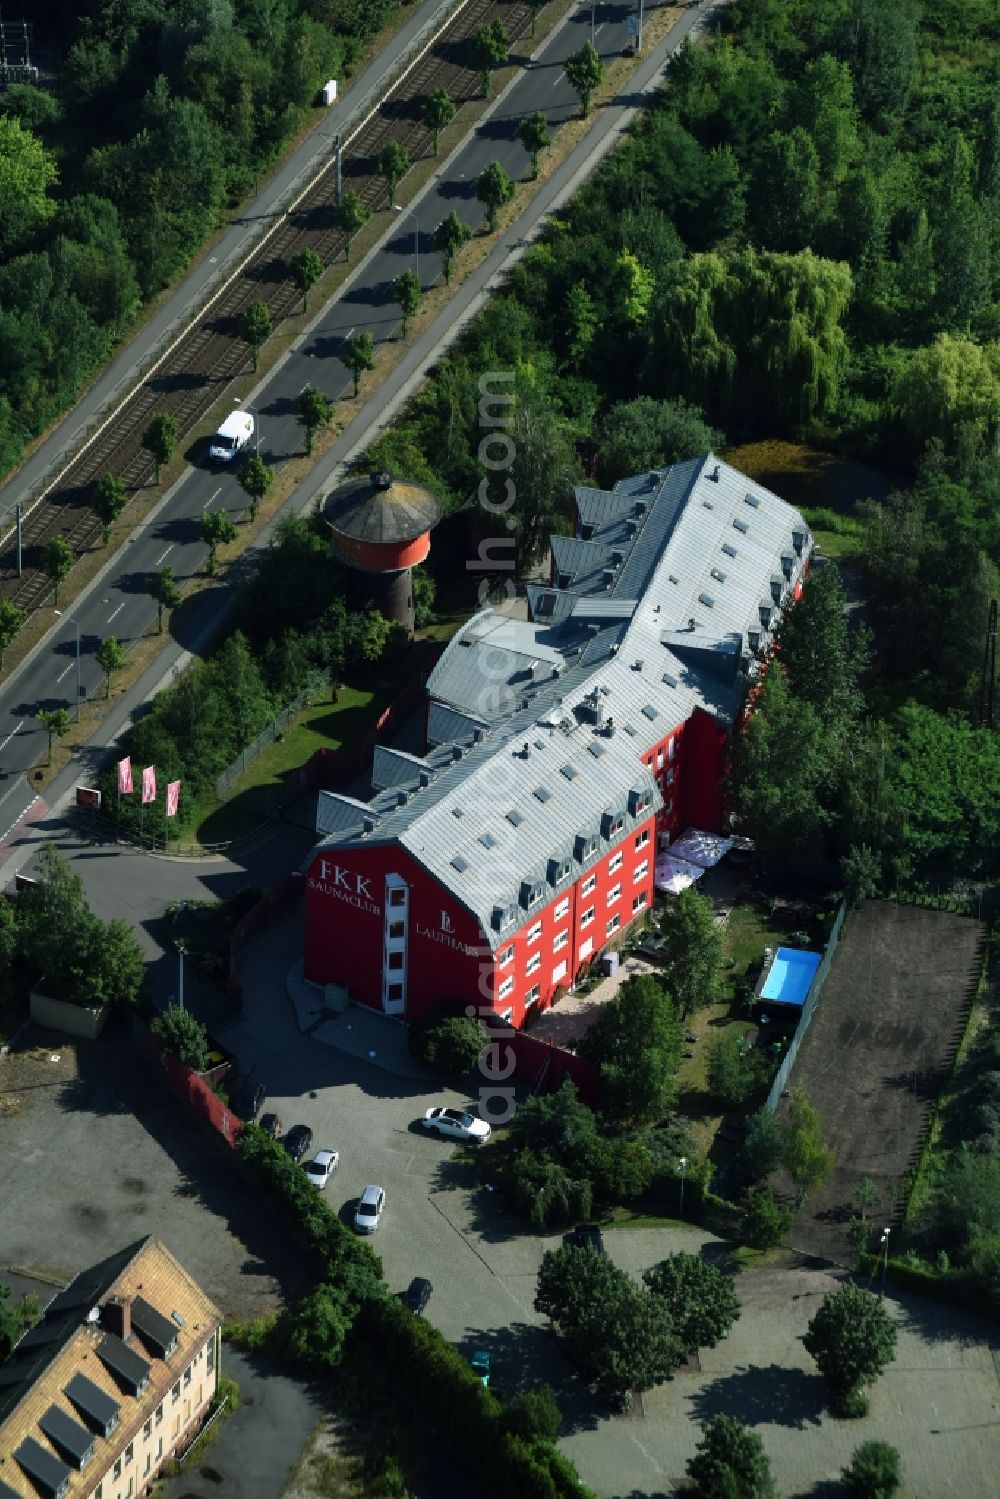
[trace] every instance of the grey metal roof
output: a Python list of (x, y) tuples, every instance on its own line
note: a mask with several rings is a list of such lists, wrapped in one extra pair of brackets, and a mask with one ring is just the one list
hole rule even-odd
[[(446, 722), (465, 732), (452, 762), (438, 760), (424, 787), (415, 776), (406, 789), (383, 791), (367, 806), (376, 823), (369, 835), (332, 829), (327, 843), (398, 841), (478, 917), (488, 943), (499, 946), (510, 926), (497, 919), (500, 910), (525, 920), (522, 884), (544, 878), (548, 898), (576, 877), (598, 852), (583, 853), (587, 833), (600, 832), (609, 812), (623, 808), (626, 826), (662, 806), (659, 789), (640, 756), (701, 708), (727, 726), (735, 719), (755, 667), (745, 642), (751, 628), (766, 636), (758, 615), (762, 598), (771, 605), (770, 630), (777, 624), (781, 606), (771, 603), (771, 580), (778, 572), (783, 603), (800, 575), (812, 543), (807, 526), (793, 508), (710, 455), (618, 486), (604, 507), (607, 528), (634, 521), (614, 583), (597, 596), (569, 589), (572, 611), (560, 621), (513, 622), (485, 610), (453, 638), (429, 679), (431, 741), (439, 744)], [(492, 729), (476, 743), (467, 730), (486, 721)], [(626, 809), (640, 797), (649, 798), (646, 810), (634, 816)], [(599, 492), (587, 491), (586, 502), (597, 513)], [(733, 517), (748, 520), (746, 533), (733, 531)], [(566, 538), (553, 538), (553, 551), (566, 554)], [(736, 557), (721, 551), (736, 536)], [(485, 650), (491, 651), (491, 672), (485, 671)], [(528, 661), (545, 665), (526, 673)]]
[(378, 544), (400, 543), (414, 539), (436, 526), (441, 514), (440, 503), (431, 491), (409, 480), (384, 473), (352, 479), (339, 486), (328, 495), (323, 506), (324, 517), (333, 531), (356, 540)]
[(428, 707), (427, 742), (432, 746), (455, 743), (464, 744), (474, 742), (477, 732), (483, 732), (487, 726), (485, 720), (449, 706), (436, 700), (431, 700)]

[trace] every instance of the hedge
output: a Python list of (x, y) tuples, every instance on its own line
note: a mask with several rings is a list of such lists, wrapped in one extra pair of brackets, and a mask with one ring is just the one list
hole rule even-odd
[[(899, 1287), (949, 1304), (958, 1305), (1000, 1322), (1000, 1307), (971, 1272), (958, 1268), (940, 1270), (930, 1264), (914, 1262), (910, 1260), (889, 1258), (887, 1269), (887, 1279)], [(881, 1276), (882, 1256), (866, 1254), (861, 1258), (861, 1269), (873, 1277)]]

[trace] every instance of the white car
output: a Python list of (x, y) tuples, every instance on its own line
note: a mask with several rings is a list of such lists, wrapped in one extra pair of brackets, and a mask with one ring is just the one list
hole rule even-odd
[(442, 1107), (427, 1109), (422, 1123), (426, 1130), (451, 1138), (476, 1143), (483, 1143), (490, 1137), (491, 1127), (487, 1122), (463, 1111)]
[(378, 1226), (386, 1202), (386, 1195), (383, 1189), (376, 1185), (369, 1185), (364, 1190), (355, 1213), (355, 1228), (362, 1233), (373, 1233)]
[(304, 1168), (307, 1178), (318, 1189), (323, 1190), (339, 1163), (339, 1152), (324, 1149), (316, 1152), (314, 1158), (305, 1164)]

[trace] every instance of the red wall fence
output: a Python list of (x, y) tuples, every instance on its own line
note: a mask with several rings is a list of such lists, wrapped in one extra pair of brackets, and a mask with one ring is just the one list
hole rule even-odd
[(216, 1131), (230, 1147), (234, 1147), (242, 1122), (214, 1092), (207, 1081), (175, 1057), (163, 1053), (159, 1039), (153, 1032), (149, 1032), (146, 1041), (147, 1054), (161, 1067), (174, 1091), (184, 1098), (194, 1113)]

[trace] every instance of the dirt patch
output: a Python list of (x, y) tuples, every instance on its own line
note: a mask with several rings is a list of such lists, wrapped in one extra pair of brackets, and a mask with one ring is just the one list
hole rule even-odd
[(807, 1202), (791, 1234), (796, 1247), (848, 1264), (854, 1258), (845, 1229), (862, 1179), (869, 1176), (880, 1194), (875, 1216), (880, 1223), (897, 1224), (906, 1174), (913, 1168), (925, 1137), (933, 1104), (949, 1072), (975, 988), (986, 927), (966, 917), (872, 900), (852, 915), (837, 949), (815, 1015), (792, 1070), (791, 1087), (802, 1087), (822, 1117), (825, 1136), (837, 1159), (830, 1180)]

